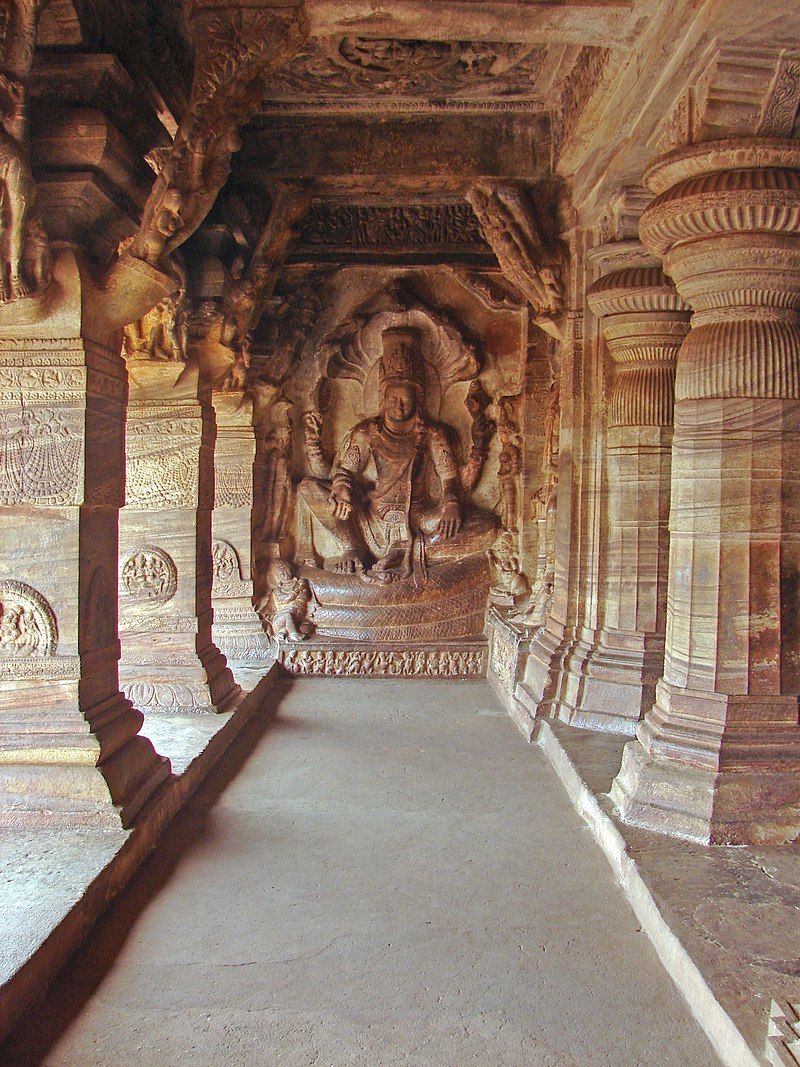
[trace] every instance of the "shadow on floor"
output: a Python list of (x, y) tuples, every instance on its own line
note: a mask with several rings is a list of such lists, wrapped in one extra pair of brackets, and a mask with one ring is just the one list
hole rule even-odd
[(165, 831), (156, 847), (123, 891), (111, 901), (111, 906), (98, 920), (84, 945), (56, 976), (50, 988), (28, 1008), (7, 1040), (0, 1048), (0, 1063), (8, 1067), (37, 1067), (97, 990), (113, 965), (146, 906), (167, 884), (188, 850), (206, 835), (211, 811), (225, 790), (244, 767), (253, 750), (266, 733), (296, 728), (291, 721), (279, 719), (280, 705), (294, 682), (289, 678), (281, 678), (266, 696), (264, 708), (255, 714)]

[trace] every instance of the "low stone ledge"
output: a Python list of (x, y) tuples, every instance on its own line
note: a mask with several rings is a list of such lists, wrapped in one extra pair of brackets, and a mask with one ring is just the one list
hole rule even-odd
[(193, 717), (191, 736), (181, 738), (181, 723), (166, 715), (154, 726), (156, 749), (160, 743), (173, 760), (173, 774), (145, 808), (132, 829), (48, 829), (4, 831), (0, 844), (3, 907), (0, 911), (0, 1044), (28, 1005), (46, 990), (51, 980), (88, 935), (95, 921), (132, 877), (159, 840), (161, 834), (254, 715), (261, 709), (280, 672), (272, 665), (233, 712), (216, 716)]
[(540, 719), (532, 737), (551, 762), (579, 814), (585, 820), (612, 867), (639, 921), (667, 970), (724, 1063), (730, 1067), (753, 1067), (769, 1063), (792, 1063), (790, 1059), (777, 1059), (778, 1026), (770, 1020), (771, 1004), (800, 1004), (800, 981), (797, 960), (783, 958), (795, 954), (800, 938), (800, 849), (790, 846), (763, 849), (700, 845), (621, 824), (607, 794), (620, 763), (625, 738), (577, 729), (552, 720)]

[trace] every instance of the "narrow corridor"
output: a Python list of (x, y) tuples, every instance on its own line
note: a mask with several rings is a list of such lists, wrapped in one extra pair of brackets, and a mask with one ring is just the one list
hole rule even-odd
[(717, 1057), (655, 956), (607, 866), (540, 750), (524, 743), (484, 682), (309, 680), (281, 683), (275, 721), (250, 724), (221, 768), (166, 833), (159, 848), (61, 977), (47, 1001), (30, 1011), (0, 1057), (5, 1067), (42, 1063), (54, 1067), (300, 1067), (305, 1064), (375, 1067), (712, 1067)]

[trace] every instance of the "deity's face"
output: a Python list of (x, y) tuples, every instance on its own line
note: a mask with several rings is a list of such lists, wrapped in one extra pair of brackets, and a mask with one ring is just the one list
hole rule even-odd
[(385, 416), (394, 422), (405, 422), (415, 414), (417, 405), (417, 392), (412, 384), (401, 382), (395, 382), (386, 385), (384, 394), (383, 409)]

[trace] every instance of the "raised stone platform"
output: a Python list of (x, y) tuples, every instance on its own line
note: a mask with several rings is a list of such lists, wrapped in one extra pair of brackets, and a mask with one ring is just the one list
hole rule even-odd
[(381, 678), (388, 677), (451, 678), (485, 677), (487, 668), (488, 647), (485, 637), (454, 641), (442, 641), (437, 644), (407, 641), (403, 642), (365, 643), (318, 637), (299, 644), (280, 643), (277, 660), (290, 674)]

